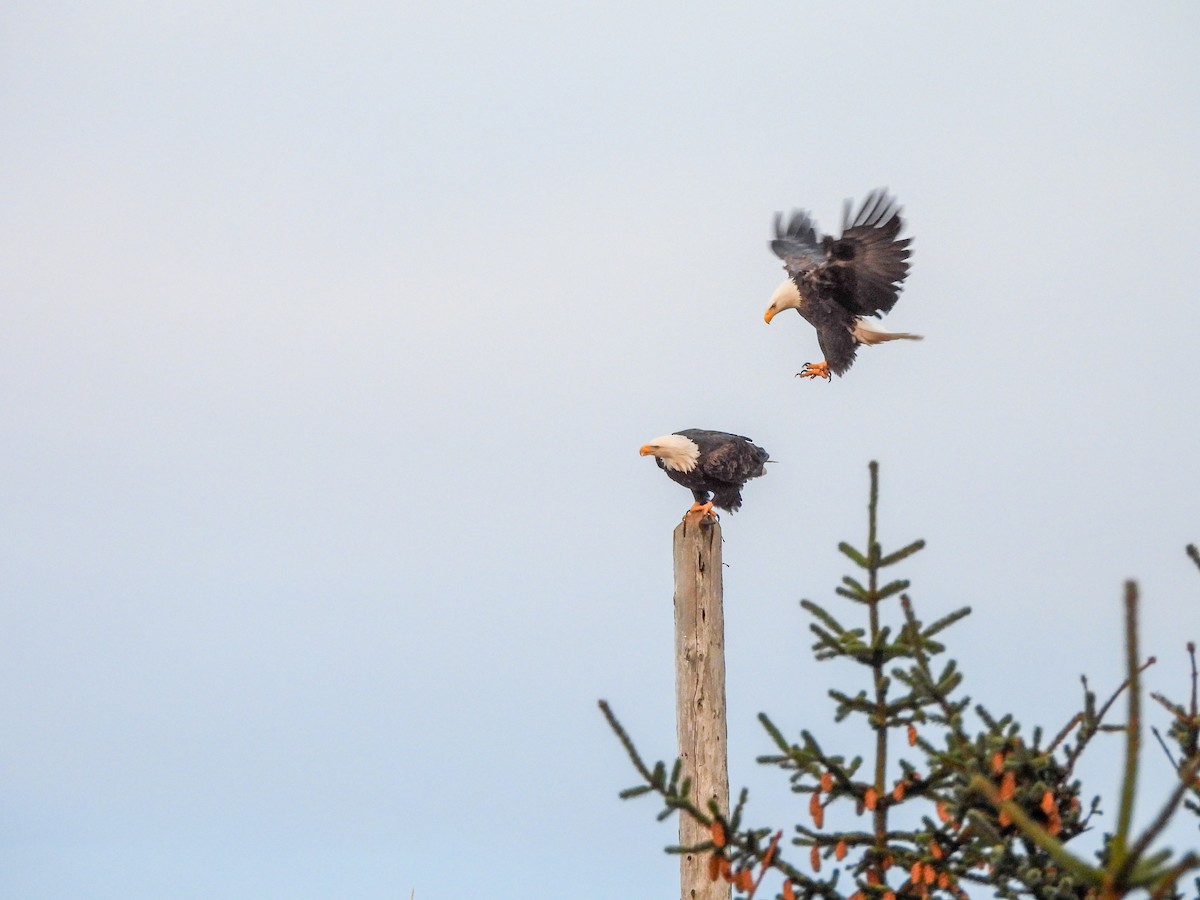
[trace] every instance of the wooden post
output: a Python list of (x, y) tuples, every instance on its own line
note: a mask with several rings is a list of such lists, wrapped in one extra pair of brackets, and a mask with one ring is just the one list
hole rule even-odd
[[(677, 733), (683, 776), (692, 778), (691, 797), (697, 806), (705, 810), (712, 799), (724, 813), (729, 810), (722, 575), (721, 528), (716, 522), (702, 524), (692, 515), (675, 528), (673, 539)], [(730, 900), (732, 887), (722, 879), (709, 881), (705, 856), (685, 853), (681, 857), (681, 900)], [(707, 829), (680, 812), (679, 845), (693, 846), (711, 838)]]

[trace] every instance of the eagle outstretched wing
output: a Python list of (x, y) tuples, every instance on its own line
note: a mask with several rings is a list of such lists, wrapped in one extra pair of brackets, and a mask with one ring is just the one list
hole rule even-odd
[(806, 301), (832, 301), (854, 316), (872, 315), (879, 316), (889, 311), (897, 302), (901, 284), (908, 274), (911, 239), (896, 239), (903, 225), (899, 204), (884, 190), (878, 189), (867, 196), (857, 215), (852, 217), (852, 206), (847, 200), (841, 237), (820, 236), (810, 216), (804, 211), (795, 212), (785, 226), (781, 215), (776, 215), (776, 236), (770, 247), (784, 262), (785, 268), (797, 285)]
[(881, 315), (891, 310), (898, 299), (902, 283), (908, 274), (911, 238), (896, 239), (903, 225), (899, 204), (883, 190), (875, 190), (865, 199), (857, 216), (851, 219), (851, 206), (848, 200), (845, 209), (842, 236), (838, 239), (825, 238), (828, 255), (827, 272), (832, 289), (830, 297), (856, 315)]
[(784, 261), (785, 268), (793, 278), (803, 277), (827, 262), (827, 254), (822, 241), (810, 216), (805, 211), (795, 211), (785, 228), (782, 213), (777, 213), (775, 219), (776, 238), (772, 241), (770, 246), (774, 253)]

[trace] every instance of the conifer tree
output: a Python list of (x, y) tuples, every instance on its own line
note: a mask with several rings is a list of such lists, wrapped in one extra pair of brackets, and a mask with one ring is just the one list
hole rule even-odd
[[(766, 713), (758, 716), (775, 750), (757, 761), (788, 773), (791, 791), (805, 799), (806, 816), (785, 840), (783, 830), (747, 825), (747, 790), (729, 810), (693, 804), (679, 763), (647, 765), (605, 701), (599, 704), (642, 780), (619, 795), (626, 799), (653, 793), (661, 802), (660, 820), (678, 812), (706, 825), (710, 839), (696, 847), (668, 847), (668, 852), (706, 853), (710, 878), (726, 878), (748, 900), (770, 879), (775, 896), (852, 900), (965, 897), (983, 891), (1003, 898), (1114, 898), (1141, 891), (1153, 898), (1181, 898), (1187, 878), (1200, 868), (1200, 851), (1177, 853), (1154, 845), (1181, 806), (1200, 817), (1200, 723), (1194, 643), (1187, 646), (1192, 659), (1191, 699), (1186, 707), (1159, 694), (1150, 694), (1172, 716), (1166, 735), (1153, 731), (1177, 775), (1176, 785), (1149, 826), (1135, 834), (1132, 827), (1132, 806), (1141, 756), (1141, 676), (1154, 659), (1142, 660), (1138, 651), (1136, 583), (1125, 584), (1126, 680), (1101, 703), (1084, 678), (1082, 709), (1050, 736), (1040, 728), (1025, 729), (1009, 714), (998, 715), (961, 692), (962, 674), (943, 643), (943, 633), (971, 611), (964, 607), (926, 624), (908, 594), (909, 582), (885, 574), (925, 547), (921, 540), (887, 553), (877, 538), (878, 466), (872, 462), (866, 547), (838, 546), (858, 571), (835, 589), (845, 615), (804, 599), (817, 660), (846, 660), (856, 665), (864, 678), (850, 690), (830, 689), (837, 720), (860, 721), (866, 753), (832, 751), (807, 728), (794, 741)], [(1099, 796), (1086, 800), (1075, 768), (1095, 737), (1106, 730), (1124, 735), (1125, 762), (1115, 824), (1093, 860), (1085, 859), (1067, 846), (1090, 827), (1102, 804)], [(837, 821), (861, 823), (857, 828), (825, 827), (828, 810), (838, 811)], [(1125, 698), (1125, 721), (1110, 722), (1120, 699)], [(1200, 568), (1200, 553), (1191, 545), (1187, 553)], [(1189, 886), (1200, 900), (1200, 879)]]

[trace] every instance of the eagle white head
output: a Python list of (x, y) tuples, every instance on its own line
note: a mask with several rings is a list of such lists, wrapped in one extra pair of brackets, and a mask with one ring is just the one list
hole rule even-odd
[(789, 277), (782, 282), (772, 295), (770, 304), (764, 315), (764, 320), (768, 325), (774, 316), (785, 309), (792, 308), (800, 309), (802, 302), (800, 292), (793, 280)]
[(697, 466), (700, 453), (700, 448), (696, 443), (683, 435), (675, 434), (667, 434), (654, 439), (641, 447), (639, 451), (641, 456), (652, 455), (660, 459), (667, 469), (686, 473), (692, 471)]

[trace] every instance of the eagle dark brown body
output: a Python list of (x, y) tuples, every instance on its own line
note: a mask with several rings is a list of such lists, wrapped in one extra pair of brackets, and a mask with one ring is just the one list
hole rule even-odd
[(657, 465), (674, 481), (692, 491), (695, 502), (690, 512), (707, 513), (713, 506), (733, 512), (742, 505), (741, 490), (747, 481), (765, 474), (765, 467), (769, 454), (746, 437), (723, 432), (699, 429), (688, 429), (669, 435), (665, 435), (641, 447), (640, 454), (655, 456)]

